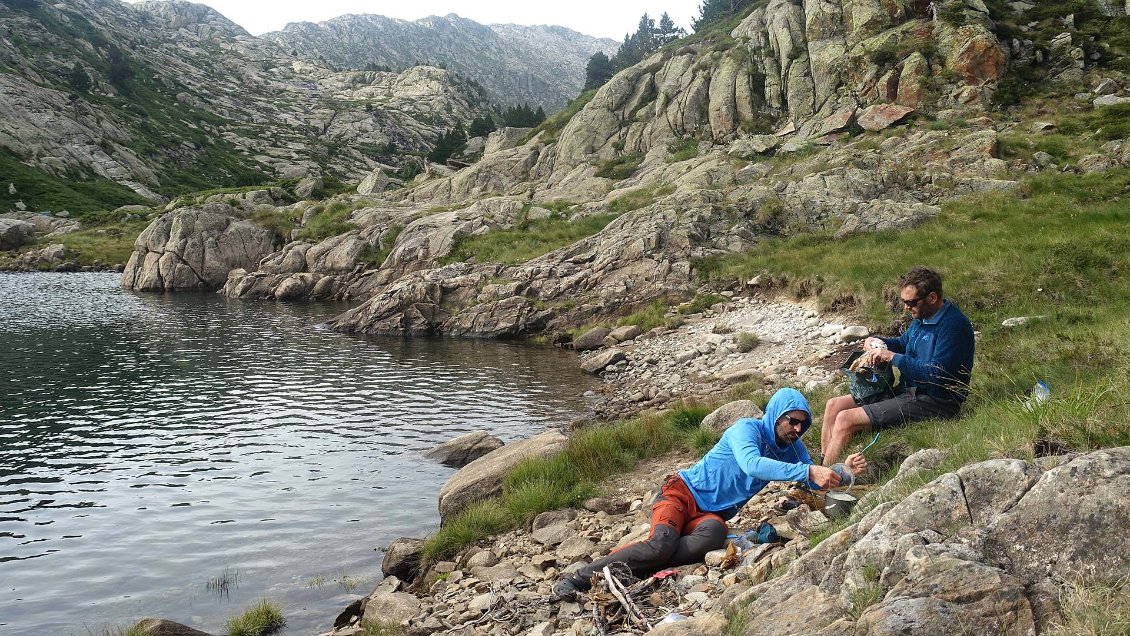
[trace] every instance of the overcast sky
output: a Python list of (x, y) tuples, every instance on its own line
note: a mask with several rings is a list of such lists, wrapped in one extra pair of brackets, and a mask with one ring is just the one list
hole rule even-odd
[(519, 2), (508, 0), (457, 1), (447, 0), (315, 0), (194, 0), (212, 7), (254, 35), (282, 29), (287, 23), (300, 21), (319, 22), (348, 13), (365, 13), (409, 20), (414, 20), (431, 15), (457, 14), (483, 24), (510, 23), (529, 25), (548, 24), (564, 26), (582, 33), (598, 37), (606, 37), (621, 41), (626, 33), (635, 31), (640, 17), (645, 13), (656, 19), (664, 12), (689, 32), (691, 19), (698, 16), (699, 0), (526, 0)]

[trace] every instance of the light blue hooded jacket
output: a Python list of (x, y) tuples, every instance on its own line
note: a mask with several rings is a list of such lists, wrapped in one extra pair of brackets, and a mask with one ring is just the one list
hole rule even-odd
[(770, 481), (802, 481), (814, 488), (818, 487), (808, 481), (809, 467), (813, 462), (800, 437), (792, 444), (779, 446), (776, 439), (774, 427), (777, 420), (787, 411), (800, 410), (806, 413), (806, 421), (801, 430), (801, 436), (811, 426), (811, 414), (809, 406), (803, 395), (795, 389), (783, 388), (774, 393), (766, 406), (763, 419), (745, 418), (737, 421), (726, 430), (717, 444), (691, 468), (678, 472), (688, 487), (701, 511), (713, 512), (726, 519), (730, 518)]

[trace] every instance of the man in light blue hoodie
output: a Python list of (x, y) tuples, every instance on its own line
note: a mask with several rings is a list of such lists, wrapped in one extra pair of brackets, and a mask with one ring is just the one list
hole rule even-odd
[[(800, 481), (815, 489), (839, 486), (840, 476), (827, 467), (815, 465), (800, 438), (811, 425), (810, 408), (804, 396), (795, 389), (785, 388), (776, 392), (765, 406), (765, 417), (740, 419), (729, 427), (715, 446), (691, 468), (680, 471), (667, 479), (652, 504), (651, 525), (648, 539), (627, 545), (592, 563), (556, 583), (552, 591), (557, 598), (570, 599), (589, 589), (591, 576), (611, 563), (624, 563), (636, 577), (645, 577), (661, 569), (701, 561), (707, 552), (723, 547), (728, 530), (725, 523), (771, 481)], [(867, 466), (862, 455), (854, 454), (845, 462), (856, 474)]]

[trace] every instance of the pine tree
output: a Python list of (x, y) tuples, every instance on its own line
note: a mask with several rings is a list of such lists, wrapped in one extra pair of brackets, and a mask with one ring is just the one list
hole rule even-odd
[(713, 23), (730, 17), (734, 15), (741, 9), (748, 5), (751, 0), (704, 0), (699, 8), (699, 18), (693, 21), (692, 26), (696, 32), (700, 31), (707, 26)]
[(586, 67), (586, 78), (584, 90), (588, 90), (600, 87), (610, 79), (614, 73), (612, 62), (603, 52), (597, 51), (590, 59)]
[(87, 93), (90, 89), (92, 85), (92, 80), (80, 63), (76, 61), (73, 66), (69, 74), (69, 82), (71, 86), (76, 92), (83, 93)]
[(677, 39), (684, 37), (686, 33), (684, 29), (674, 24), (668, 13), (664, 12), (661, 16), (655, 34), (657, 46), (661, 47)]

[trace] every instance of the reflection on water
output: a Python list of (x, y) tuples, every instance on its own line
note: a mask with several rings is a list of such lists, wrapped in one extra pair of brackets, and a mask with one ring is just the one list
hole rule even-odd
[(352, 594), (368, 592), (379, 574), (379, 549), (398, 536), (421, 536), (437, 524), (436, 492), (452, 471), (421, 458), (421, 451), (459, 434), (485, 428), (509, 442), (574, 417), (585, 408), (579, 397), (590, 385), (571, 358), (555, 350), (480, 340), (367, 339), (332, 333), (316, 325), (343, 307), (230, 302), (213, 295), (137, 296), (119, 291), (116, 276), (97, 274), (0, 275), (0, 629), (3, 634), (84, 634), (158, 615), (218, 634), (227, 617), (265, 596), (283, 606), (290, 635), (325, 631)]

